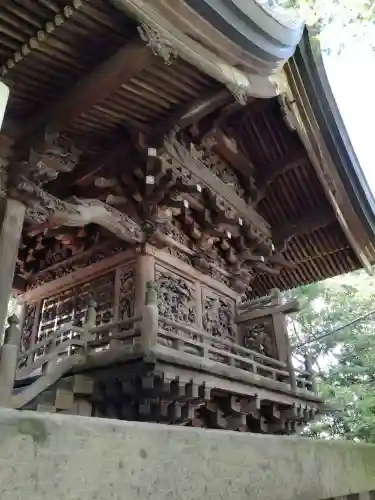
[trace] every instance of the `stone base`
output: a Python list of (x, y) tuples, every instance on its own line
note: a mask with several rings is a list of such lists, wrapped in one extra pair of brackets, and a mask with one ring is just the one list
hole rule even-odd
[[(208, 371), (204, 371), (202, 361), (200, 367), (185, 367), (183, 360), (183, 353), (171, 350), (168, 354), (155, 353), (145, 356), (141, 354), (135, 358), (116, 362), (114, 360), (105, 366), (86, 368), (83, 375), (79, 373), (60, 380), (23, 409), (42, 412), (70, 414), (133, 421), (161, 423), (165, 424), (268, 434), (298, 434), (317, 414), (320, 404), (319, 399), (313, 396), (291, 394), (280, 390), (284, 385), (269, 379), (256, 378), (242, 382), (241, 376), (249, 377), (248, 373), (232, 367), (225, 367), (228, 378), (223, 378)], [(177, 358), (181, 364), (176, 363)]]
[(20, 412), (0, 409), (0, 500), (28, 499), (33, 500), (61, 499), (100, 500), (130, 499), (177, 500), (216, 500), (223, 497), (229, 500), (314, 500), (336, 498), (371, 500), (375, 497), (375, 446), (344, 442), (212, 431), (198, 429), (62, 415), (38, 414), (34, 412)]
[(36, 399), (30, 402), (23, 410), (29, 410), (47, 413), (59, 413), (75, 415), (88, 416), (92, 416), (92, 404), (90, 400), (94, 390), (94, 381), (89, 377), (77, 374), (73, 376), (60, 379), (58, 382), (39, 395)]

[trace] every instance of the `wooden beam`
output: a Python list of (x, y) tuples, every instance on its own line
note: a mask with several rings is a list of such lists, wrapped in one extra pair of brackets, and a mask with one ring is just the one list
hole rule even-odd
[[(233, 99), (228, 90), (221, 86), (218, 88), (210, 89), (207, 93), (197, 99), (193, 99), (189, 104), (178, 105), (164, 121), (158, 126), (152, 130), (152, 138), (160, 137), (166, 134), (176, 125), (180, 128), (184, 128), (194, 123), (215, 110), (231, 101)], [(103, 153), (91, 164), (87, 165), (83, 168), (75, 170), (69, 177), (69, 185), (84, 185), (96, 174), (100, 172), (105, 172), (112, 171), (113, 164), (119, 161), (125, 162), (133, 146), (132, 140), (124, 140), (109, 151)], [(59, 180), (51, 184), (53, 193), (55, 186), (61, 185), (61, 175)], [(151, 135), (146, 132), (145, 135)]]
[(289, 240), (293, 237), (300, 236), (304, 234), (309, 233), (327, 225), (335, 221), (336, 217), (333, 210), (329, 205), (324, 208), (320, 208), (319, 210), (308, 213), (301, 217), (297, 217), (282, 225), (278, 225), (272, 232), (274, 244), (277, 245)]
[[(97, 159), (92, 164), (85, 166), (85, 168), (79, 170), (70, 177), (71, 181), (70, 183), (81, 186), (86, 184), (93, 176), (101, 171), (110, 172), (114, 175), (117, 173), (113, 170), (113, 165), (121, 162), (125, 165), (129, 160), (129, 156), (132, 149), (132, 145), (131, 142), (123, 142), (116, 147), (99, 155)], [(105, 177), (109, 177), (107, 174)]]
[(176, 124), (181, 130), (197, 122), (206, 116), (212, 113), (219, 108), (231, 102), (233, 98), (229, 91), (220, 85), (210, 89), (209, 91), (187, 103), (181, 105), (177, 105), (172, 111), (170, 115), (156, 129), (152, 134), (159, 136), (167, 134)]
[(27, 281), (25, 279), (18, 275), (15, 275), (13, 280), (12, 291), (18, 293), (24, 293), (26, 290), (27, 285)]
[(278, 305), (274, 305), (252, 310), (248, 311), (245, 310), (235, 317), (234, 322), (237, 324), (241, 324), (250, 321), (281, 313), (285, 314), (289, 314), (301, 311), (299, 303), (297, 299), (293, 299), (284, 304)]
[(172, 142), (166, 141), (165, 145), (167, 151), (175, 161), (175, 166), (172, 165), (172, 168), (177, 168), (177, 165), (182, 165), (184, 169), (191, 174), (192, 183), (196, 183), (203, 187), (207, 188), (208, 192), (222, 200), (233, 209), (238, 216), (251, 226), (255, 226), (258, 232), (262, 233), (263, 237), (270, 238), (271, 234), (270, 226), (259, 214), (256, 210), (246, 203), (243, 199), (239, 197), (233, 189), (227, 185), (208, 169), (198, 166), (197, 160), (193, 158), (187, 149), (176, 141)]
[(114, 55), (94, 69), (92, 72), (85, 76), (65, 95), (61, 97), (53, 104), (26, 123), (21, 132), (23, 138), (46, 125), (50, 128), (55, 131), (60, 129), (74, 120), (112, 92), (121, 86), (124, 82), (128, 81), (136, 75), (149, 64), (154, 56), (150, 48), (137, 36), (129, 43), (119, 49)]
[(213, 139), (214, 139), (213, 150), (222, 156), (233, 168), (237, 172), (244, 178), (249, 178), (254, 168), (250, 160), (245, 157), (238, 149), (236, 143), (228, 137), (220, 130), (216, 130)]

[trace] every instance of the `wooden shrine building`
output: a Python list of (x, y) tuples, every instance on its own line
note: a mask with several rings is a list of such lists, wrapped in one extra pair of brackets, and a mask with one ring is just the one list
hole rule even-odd
[(2, 216), (0, 239), (0, 327), (4, 327), (9, 293), (16, 290), (25, 306), (20, 327), (11, 319), (0, 354), (0, 404), (14, 408), (271, 433), (297, 433), (321, 408), (309, 358), (304, 367), (294, 367), (286, 329), (286, 315), (299, 310), (296, 301), (283, 302), (281, 291), (364, 267), (369, 268), (374, 261), (375, 252), (370, 203), (354, 165), (356, 161), (327, 88), (319, 73), (319, 61), (300, 22), (279, 8), (255, 0), (219, 2), (208, 0), (17, 0), (0, 3), (0, 41), (1, 81), (11, 90), (0, 137)]

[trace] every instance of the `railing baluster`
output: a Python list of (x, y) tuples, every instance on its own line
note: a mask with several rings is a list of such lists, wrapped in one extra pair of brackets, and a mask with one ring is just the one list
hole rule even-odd
[(97, 313), (96, 309), (97, 305), (95, 300), (91, 296), (88, 301), (87, 311), (85, 324), (83, 325), (85, 330), (82, 339), (88, 342), (93, 339), (93, 336), (90, 330), (96, 326)]

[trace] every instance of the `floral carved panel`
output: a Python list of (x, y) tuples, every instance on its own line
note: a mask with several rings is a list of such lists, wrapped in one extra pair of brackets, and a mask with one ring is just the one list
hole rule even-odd
[(21, 344), (20, 348), (22, 352), (26, 352), (31, 346), (34, 322), (36, 311), (36, 304), (25, 304), (24, 314), (24, 318), (22, 331)]
[(202, 292), (202, 315), (203, 327), (206, 332), (213, 336), (225, 339), (235, 339), (234, 310), (234, 300), (216, 293), (212, 290), (203, 287)]
[(134, 271), (133, 267), (126, 266), (118, 270), (119, 276), (118, 275), (119, 283), (119, 310), (118, 314), (119, 320), (125, 319), (134, 316)]
[(196, 323), (197, 313), (197, 307), (195, 295), (195, 285), (190, 281), (178, 275), (158, 267), (156, 269), (156, 282), (158, 286), (158, 300), (159, 314), (163, 317), (182, 323), (193, 325)]
[(244, 348), (246, 347), (261, 354), (265, 355), (272, 358), (277, 358), (277, 353), (274, 335), (272, 325), (265, 322), (254, 324), (254, 325), (250, 327), (243, 327), (243, 336), (242, 334)]

